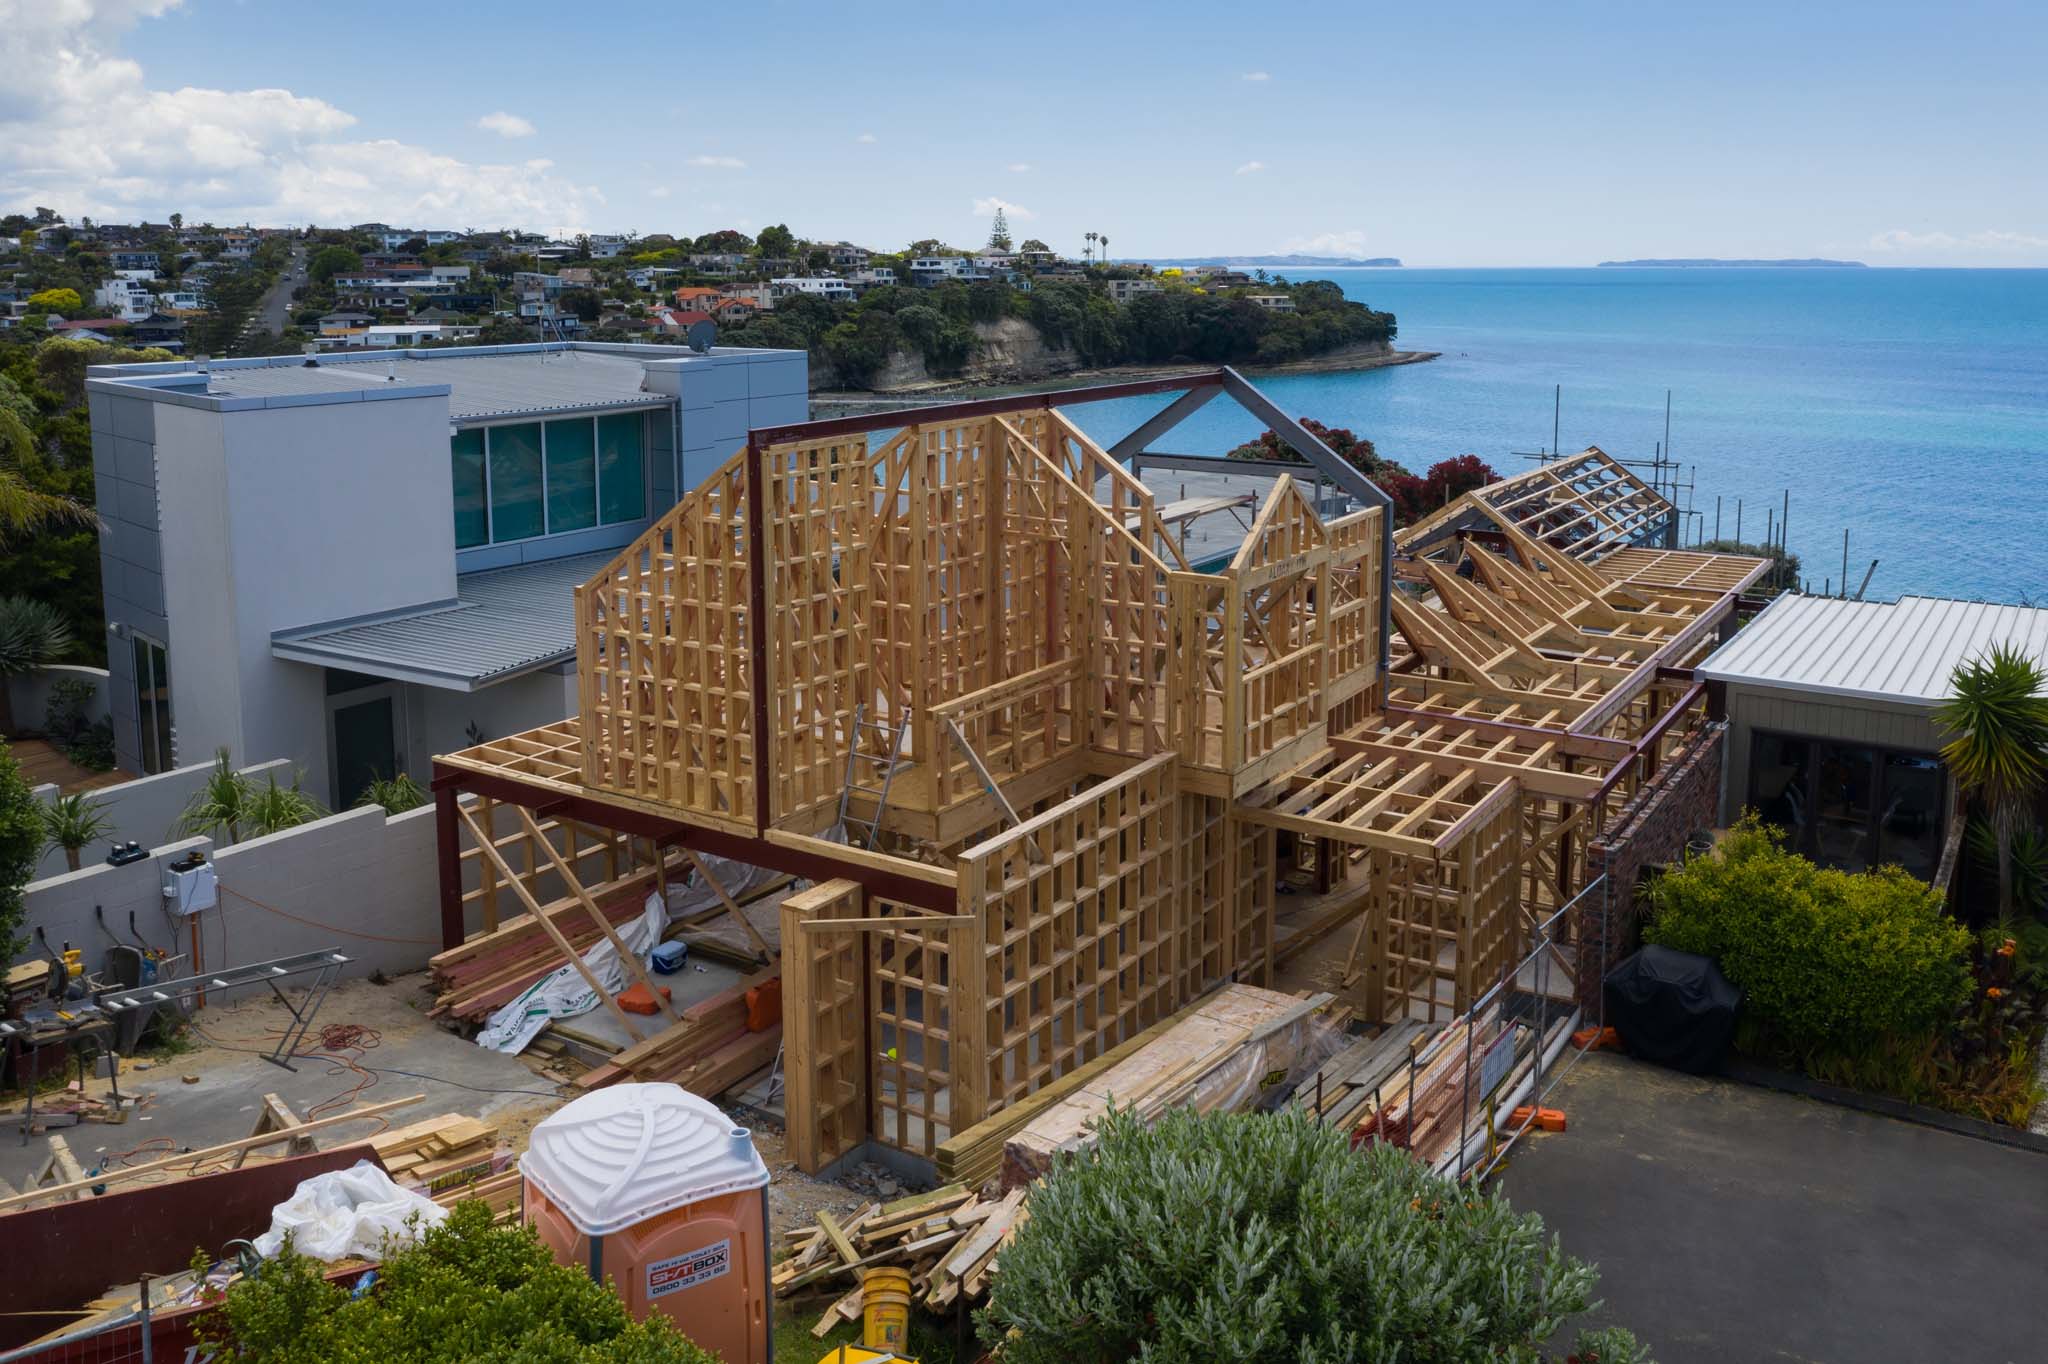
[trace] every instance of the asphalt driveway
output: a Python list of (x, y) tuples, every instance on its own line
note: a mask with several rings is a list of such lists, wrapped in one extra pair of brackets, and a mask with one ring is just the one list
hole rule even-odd
[(2040, 1364), (2048, 1355), (2041, 1299), (2048, 1282), (2048, 1156), (1722, 1080), (1690, 1077), (1610, 1055), (1588, 1056), (1546, 1102), (1567, 1112), (1568, 1132), (1538, 1137), (1515, 1153), (1501, 1182), (1517, 1208), (1539, 1212), (1569, 1253), (1598, 1263), (1605, 1307), (1590, 1324), (1623, 1323), (1650, 1345), (1659, 1364), (1781, 1360), (1858, 1364), (1868, 1361), (1946, 1360)]

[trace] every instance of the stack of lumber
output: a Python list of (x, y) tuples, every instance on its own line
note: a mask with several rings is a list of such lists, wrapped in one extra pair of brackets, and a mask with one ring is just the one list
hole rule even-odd
[[(432, 956), (429, 963), (438, 996), (432, 1014), (479, 1022), (565, 962), (554, 940), (530, 913), (508, 919), (497, 930), (473, 935), (458, 946)], [(596, 899), (607, 918), (616, 928), (643, 913), (645, 896), (655, 883), (654, 870), (649, 869), (597, 890)], [(581, 954), (603, 937), (593, 917), (576, 901), (568, 898), (545, 908), (549, 920)]]
[(955, 1133), (937, 1146), (934, 1155), (939, 1178), (977, 1189), (995, 1179), (1000, 1172), (1005, 1146), (1013, 1136), (1040, 1113), (1096, 1079), (1101, 1074), (1150, 1043), (1201, 1006), (1199, 1000), (1020, 1100), (1014, 1101), (980, 1123)]
[(912, 1298), (935, 1312), (978, 1301), (987, 1291), (1000, 1252), (1028, 1218), (1023, 1188), (999, 1198), (983, 1198), (957, 1182), (930, 1192), (864, 1208), (845, 1220), (821, 1211), (815, 1229), (797, 1238), (791, 1254), (774, 1269), (770, 1280), (778, 1297), (808, 1290), (836, 1294), (812, 1331), (822, 1338), (839, 1322), (860, 1320), (863, 1306), (862, 1273), (881, 1266), (904, 1269), (910, 1274)]
[(1369, 1105), (1354, 1130), (1354, 1141), (1375, 1139), (1406, 1148), (1429, 1165), (1462, 1141), (1468, 1125), (1484, 1121), (1483, 1094), (1478, 1093), (1478, 1072), (1484, 1048), (1498, 1033), (1498, 1005), (1476, 1019), (1469, 1015), (1449, 1024), (1418, 1057), (1415, 1067), (1399, 1064), (1381, 1085), (1379, 1107)]
[(1017, 1188), (1045, 1175), (1060, 1155), (1086, 1150), (1093, 1142), (1093, 1127), (1113, 1105), (1150, 1122), (1170, 1109), (1189, 1106), (1200, 1112), (1241, 1111), (1284, 1096), (1337, 1047), (1350, 1011), (1331, 1008), (1332, 996), (1325, 993), (1304, 998), (1243, 985), (1228, 985), (1206, 997), (1191, 1013), (1136, 1051), (1035, 1116), (1005, 1144), (1001, 1173), (1005, 1188)]
[(458, 1189), (494, 1172), (497, 1126), (487, 1121), (458, 1114), (444, 1114), (372, 1137), (369, 1143), (393, 1180), (403, 1185), (417, 1185), (431, 1194)]
[(491, 1207), (498, 1223), (503, 1224), (519, 1220), (523, 1207), (523, 1178), (515, 1167), (467, 1183), (452, 1185), (433, 1194), (433, 1201), (447, 1207), (468, 1199), (481, 1199)]
[[(530, 913), (507, 919), (498, 930), (475, 935), (429, 959), (438, 995), (433, 1014), (480, 1022), (547, 974), (566, 964), (558, 946)], [(663, 936), (691, 942), (693, 952), (749, 970), (759, 964), (759, 955), (750, 944), (740, 945), (699, 929), (730, 914), (721, 903), (676, 917)], [(655, 870), (651, 867), (593, 888), (591, 894), (615, 928), (642, 914), (647, 893), (656, 886)], [(588, 911), (574, 899), (562, 899), (546, 907), (548, 918), (581, 953), (596, 943), (602, 935)], [(743, 908), (788, 888), (793, 878), (780, 874), (733, 896), (735, 903)], [(766, 922), (771, 937), (778, 927), (772, 915)]]
[(1374, 1036), (1358, 1040), (1325, 1063), (1297, 1089), (1296, 1097), (1301, 1107), (1327, 1125), (1354, 1133), (1375, 1108), (1375, 1096), (1397, 1072), (1405, 1072), (1410, 1060), (1442, 1027), (1404, 1019), (1383, 1029)]
[(770, 969), (748, 977), (728, 989), (681, 1010), (677, 1023), (616, 1053), (609, 1063), (594, 1068), (575, 1080), (577, 1088), (589, 1090), (628, 1080), (674, 1083), (705, 1097), (717, 1096), (757, 1070), (772, 1064), (782, 1041), (779, 1020), (761, 1031), (749, 1031), (747, 991), (777, 978), (779, 973)]

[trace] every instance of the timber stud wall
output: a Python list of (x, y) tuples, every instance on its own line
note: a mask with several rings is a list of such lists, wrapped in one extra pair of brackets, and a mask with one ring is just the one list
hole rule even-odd
[[(556, 820), (571, 866), (619, 879), (654, 858), (636, 839), (739, 859), (813, 880), (779, 912), (791, 1155), (813, 1171), (873, 1141), (929, 1159), (941, 1143), (1154, 1025), (1223, 980), (1267, 981), (1276, 957), (1276, 882), (1304, 852), (1330, 877), (1365, 877), (1346, 973), (1377, 1017), (1439, 1017), (1465, 1009), (1520, 953), (1535, 912), (1581, 880), (1590, 839), (1675, 746), (1671, 720), (1698, 702), (1678, 677), (1761, 562), (1682, 553), (1629, 561), (1642, 580), (1610, 573), (1599, 556), (1658, 511), (1656, 499), (1598, 451), (1499, 493), (1507, 509), (1465, 499), (1431, 528), (1426, 554), (1395, 566), (1438, 598), (1390, 601), (1388, 508), (1379, 504), (1326, 523), (1290, 475), (1276, 478), (1235, 557), (1218, 573), (1193, 572), (1143, 484), (1058, 410), (1069, 393), (903, 413), (904, 427), (867, 417), (762, 432), (577, 592), (578, 718), (437, 760), (437, 795), (470, 791)], [(1320, 468), (1368, 499), (1381, 496), (1231, 374), (1086, 391), (1091, 398), (1216, 386), (1320, 453)], [(877, 830), (842, 844), (830, 835), (841, 805)], [(1389, 672), (1388, 609), (1406, 647)]]

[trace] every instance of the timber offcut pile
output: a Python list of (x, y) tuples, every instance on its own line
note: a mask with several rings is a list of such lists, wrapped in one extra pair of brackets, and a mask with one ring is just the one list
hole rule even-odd
[(585, 1091), (629, 1080), (674, 1083), (705, 1097), (716, 1097), (753, 1073), (773, 1063), (781, 1042), (779, 973), (765, 970), (680, 1012), (679, 1020), (664, 1030), (616, 1053), (611, 1061), (587, 1071), (573, 1083)]
[(985, 1198), (957, 1183), (885, 1204), (866, 1206), (845, 1220), (821, 1211), (814, 1229), (797, 1237), (790, 1255), (774, 1268), (770, 1281), (778, 1297), (806, 1291), (835, 1294), (812, 1333), (823, 1338), (841, 1321), (859, 1321), (863, 1307), (862, 1272), (875, 1267), (899, 1268), (910, 1273), (912, 1298), (932, 1311), (950, 1310), (959, 1302), (975, 1303), (986, 1294), (1001, 1251), (1028, 1218), (1025, 1189), (1016, 1189), (999, 1198)]
[(1246, 1110), (1293, 1093), (1296, 1085), (1340, 1045), (1349, 1010), (1332, 1006), (1332, 995), (1320, 994), (1304, 998), (1244, 985), (1228, 985), (1206, 997), (1165, 1031), (1033, 1117), (1006, 1142), (1000, 1171), (1005, 1188), (1017, 1188), (1047, 1174), (1058, 1155), (1087, 1149), (1093, 1143), (1091, 1128), (1113, 1105), (1150, 1121), (1172, 1108), (1191, 1107), (1202, 1113)]

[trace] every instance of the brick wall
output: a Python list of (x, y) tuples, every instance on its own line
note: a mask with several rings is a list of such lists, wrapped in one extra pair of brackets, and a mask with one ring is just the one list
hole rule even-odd
[(1580, 908), (1578, 989), (1581, 1004), (1591, 1015), (1599, 1012), (1601, 983), (1605, 973), (1631, 950), (1637, 890), (1645, 867), (1676, 862), (1691, 832), (1716, 826), (1727, 731), (1725, 724), (1716, 724), (1674, 765), (1666, 768), (1653, 785), (1642, 791), (1612, 819), (1601, 836), (1590, 843), (1587, 853), (1589, 878), (1604, 873), (1607, 882)]

